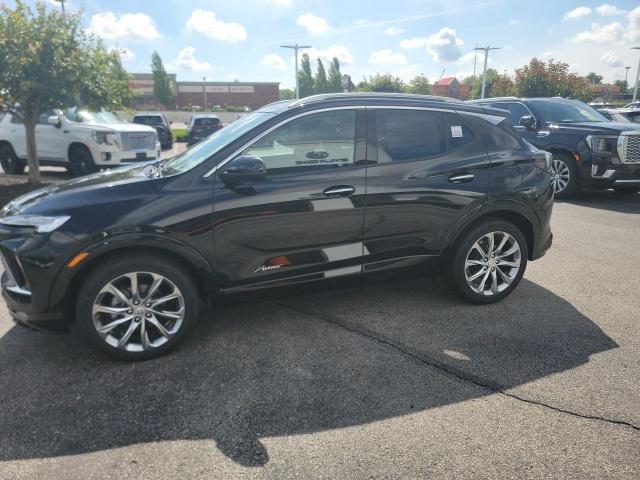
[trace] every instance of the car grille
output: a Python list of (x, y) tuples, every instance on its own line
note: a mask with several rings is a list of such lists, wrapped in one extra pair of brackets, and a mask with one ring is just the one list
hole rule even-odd
[(124, 132), (120, 134), (123, 151), (155, 150), (155, 133), (149, 132)]
[(636, 134), (624, 134), (621, 136), (622, 144), (621, 159), (623, 163), (640, 164), (640, 135)]

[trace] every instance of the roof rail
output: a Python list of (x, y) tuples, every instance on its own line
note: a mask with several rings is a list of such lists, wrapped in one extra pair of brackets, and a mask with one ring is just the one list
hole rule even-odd
[(334, 99), (346, 99), (350, 98), (367, 99), (394, 98), (399, 98), (429, 101), (456, 103), (459, 103), (463, 101), (454, 98), (429, 95), (379, 92), (353, 92), (351, 93), (332, 93), (315, 95), (303, 98), (293, 102), (288, 106), (291, 108), (305, 104), (316, 103)]

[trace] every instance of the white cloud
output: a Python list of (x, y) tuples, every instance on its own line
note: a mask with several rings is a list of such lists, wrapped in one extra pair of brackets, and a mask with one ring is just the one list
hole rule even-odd
[(575, 43), (596, 43), (600, 44), (613, 43), (620, 40), (624, 31), (623, 27), (618, 21), (610, 24), (602, 26), (597, 23), (592, 23), (590, 30), (579, 33), (574, 37), (570, 40)]
[(304, 14), (299, 16), (296, 21), (297, 25), (301, 26), (307, 29), (310, 34), (318, 34), (325, 33), (331, 30), (331, 26), (330, 26), (325, 18), (317, 16), (313, 14), (309, 13)]
[(573, 20), (577, 20), (586, 16), (590, 15), (592, 11), (590, 7), (580, 6), (568, 12), (564, 16), (564, 21)]
[(519, 20), (512, 18), (509, 21), (510, 25), (514, 25), (515, 26), (520, 24)]
[(628, 19), (629, 23), (625, 36), (629, 41), (636, 42), (640, 42), (640, 5), (631, 11), (626, 17)]
[(240, 24), (236, 22), (226, 22), (219, 20), (214, 12), (197, 9), (193, 11), (186, 25), (187, 30), (197, 32), (216, 40), (232, 42), (232, 43), (245, 41), (247, 37), (247, 33), (244, 27)]
[(325, 49), (321, 49), (311, 48), (305, 51), (313, 62), (317, 58), (322, 58), (323, 60), (330, 61), (335, 57), (339, 60), (340, 64), (350, 64), (354, 62), (354, 56), (346, 46), (338, 44), (333, 44)]
[(153, 20), (148, 15), (140, 13), (128, 13), (124, 14), (119, 17), (112, 12), (94, 14), (90, 19), (89, 29), (91, 32), (105, 39), (121, 39), (125, 38), (133, 40), (154, 40), (160, 38), (160, 35), (154, 24)]
[(611, 67), (622, 67), (624, 64), (619, 58), (617, 55), (614, 51), (608, 51), (601, 57), (601, 61)]
[(122, 61), (131, 61), (135, 60), (136, 57), (133, 51), (125, 47), (112, 47), (108, 49), (110, 52), (117, 51)]
[(268, 4), (269, 3), (275, 6), (288, 7), (292, 6), (293, 4), (293, 0), (268, 0)]
[(180, 69), (198, 72), (211, 70), (212, 67), (210, 63), (206, 61), (202, 62), (197, 60), (195, 56), (195, 47), (191, 46), (187, 46), (179, 52), (177, 60), (177, 64)]
[(261, 61), (261, 63), (269, 68), (280, 69), (287, 69), (287, 64), (281, 56), (277, 54), (267, 54)]
[(544, 58), (549, 58), (553, 56), (553, 51), (546, 51), (540, 56)]
[(400, 28), (390, 27), (386, 29), (385, 28), (384, 33), (389, 36), (394, 36), (405, 32), (405, 30)]
[(401, 53), (394, 52), (390, 49), (382, 49), (384, 50), (375, 51), (371, 52), (369, 59), (369, 64), (396, 65), (401, 65), (407, 63), (407, 59), (405, 55)]
[(458, 38), (455, 30), (445, 27), (438, 31), (438, 32), (427, 37), (427, 50), (434, 60), (446, 62), (450, 62), (458, 60), (462, 56), (461, 47), (465, 44), (462, 40)]
[(412, 37), (414, 38), (404, 39), (400, 42), (400, 47), (404, 49), (410, 49), (426, 47), (427, 45), (427, 37)]
[(603, 16), (612, 16), (621, 15), (627, 12), (622, 10), (615, 6), (608, 4), (603, 4), (595, 9), (597, 13)]

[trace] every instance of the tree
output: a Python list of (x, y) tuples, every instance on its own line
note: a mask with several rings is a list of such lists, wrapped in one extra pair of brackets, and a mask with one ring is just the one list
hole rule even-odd
[(34, 10), (24, 4), (24, 0), (16, 0), (14, 9), (4, 4), (0, 8), (0, 107), (19, 118), (25, 126), (29, 173), (29, 180), (33, 185), (41, 182), (35, 132), (39, 115), (48, 108), (65, 108), (82, 105), (97, 109), (104, 107), (114, 110), (122, 105), (123, 96), (128, 96), (128, 79), (113, 76), (117, 69), (118, 53), (106, 51), (103, 45), (81, 27), (81, 14), (64, 14), (56, 10), (47, 10), (43, 3), (38, 3)]
[(492, 97), (496, 97), (515, 96), (515, 87), (514, 83), (510, 77), (506, 75), (501, 75), (491, 84), (491, 88), (490, 92)]
[(357, 87), (357, 91), (372, 92), (392, 92), (401, 93), (405, 91), (406, 87), (404, 83), (399, 77), (395, 77), (391, 74), (387, 73), (388, 74), (377, 74), (364, 79)]
[(279, 92), (279, 99), (282, 100), (291, 100), (295, 98), (295, 91), (291, 89), (285, 89), (280, 89)]
[(432, 87), (427, 78), (427, 77), (421, 74), (413, 78), (409, 83), (406, 89), (407, 93), (426, 95), (432, 94)]
[(343, 91), (342, 80), (342, 75), (340, 71), (340, 64), (338, 58), (334, 57), (329, 67), (328, 80), (328, 91), (332, 93), (339, 93)]
[(168, 75), (163, 64), (162, 60), (157, 51), (154, 51), (151, 60), (151, 69), (153, 77), (153, 89), (155, 98), (168, 109), (173, 101), (173, 94)]
[(598, 74), (594, 72), (590, 72), (589, 74), (585, 76), (585, 79), (588, 83), (593, 84), (601, 84), (602, 80), (603, 80), (603, 76), (599, 75)]
[(328, 85), (326, 71), (322, 61), (319, 57), (317, 60), (317, 69), (314, 84), (315, 84), (314, 93), (320, 94), (328, 92)]
[(614, 83), (614, 85), (618, 86), (620, 89), (620, 94), (626, 94), (628, 89), (627, 84), (628, 83), (623, 80), (616, 80)]
[(591, 96), (587, 82), (584, 78), (569, 72), (569, 65), (561, 62), (554, 62), (553, 59), (546, 62), (533, 58), (528, 65), (516, 70), (515, 87), (515, 95), (523, 97), (533, 97), (537, 96), (546, 97), (558, 96), (574, 98), (587, 101)]
[(310, 60), (308, 54), (304, 53), (301, 59), (300, 69), (298, 73), (298, 77), (300, 93), (300, 97), (303, 98), (314, 94), (314, 83), (313, 74), (311, 69)]
[(112, 92), (112, 96), (118, 99), (118, 105), (115, 105), (116, 108), (120, 106), (129, 108), (132, 106), (133, 100), (137, 95), (129, 86), (129, 81), (131, 77), (127, 71), (123, 67), (120, 56), (120, 52), (116, 50), (113, 53), (113, 59), (111, 65), (111, 72), (108, 78), (108, 89)]

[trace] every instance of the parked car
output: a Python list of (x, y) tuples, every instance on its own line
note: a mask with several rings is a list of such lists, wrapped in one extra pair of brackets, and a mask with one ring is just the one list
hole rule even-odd
[(614, 104), (603, 102), (592, 102), (588, 104), (588, 105), (595, 109), (601, 111), (599, 110), (607, 109), (616, 108), (616, 105)]
[(150, 165), (104, 172), (30, 193), (11, 202), (0, 212), (0, 250), (6, 267), (1, 286), (10, 313), (17, 323), (37, 329), (67, 330), (73, 320), (94, 344), (111, 355), (136, 360), (163, 354), (180, 342), (196, 323), (200, 298), (211, 301), (212, 296), (325, 281), (359, 282), (368, 279), (443, 272), (451, 285), (469, 302), (484, 304), (495, 302), (510, 294), (522, 278), (528, 261), (540, 258), (552, 244), (550, 222), (553, 200), (550, 170), (551, 155), (524, 142), (499, 110), (436, 97), (382, 94), (330, 94), (268, 105), (227, 126), (180, 155)]
[(554, 157), (552, 167), (555, 193), (557, 197), (569, 197), (582, 188), (603, 189), (612, 188), (617, 192), (624, 194), (635, 194), (640, 188), (640, 125), (611, 122), (598, 111), (579, 101), (560, 98), (523, 98), (507, 97), (472, 101), (468, 103), (504, 109), (509, 112), (510, 120), (525, 140), (537, 147), (552, 153)]
[(633, 102), (624, 106), (623, 108), (627, 109), (640, 110), (640, 101), (636, 102)]
[[(152, 161), (160, 157), (160, 148), (156, 131), (150, 127), (124, 123), (111, 113), (106, 111), (94, 112), (74, 109), (63, 111), (55, 109), (49, 110), (40, 115), (36, 131), (36, 141), (40, 165), (64, 166), (76, 176), (94, 172), (101, 168), (122, 166), (126, 164)], [(0, 165), (7, 174), (23, 174), (27, 164), (26, 129), (19, 118), (10, 114), (5, 114), (0, 121)]]
[(216, 115), (210, 114), (194, 114), (190, 119), (187, 128), (187, 137), (188, 147), (208, 137), (212, 134), (224, 127), (223, 126), (220, 120)]
[(168, 121), (163, 113), (159, 112), (139, 112), (134, 115), (132, 122), (137, 124), (146, 125), (152, 127), (157, 131), (162, 150), (167, 150), (173, 148), (173, 138), (170, 126), (171, 122)]
[(626, 109), (603, 109), (599, 110), (601, 114), (611, 121), (615, 122), (624, 123), (640, 123), (640, 110)]

